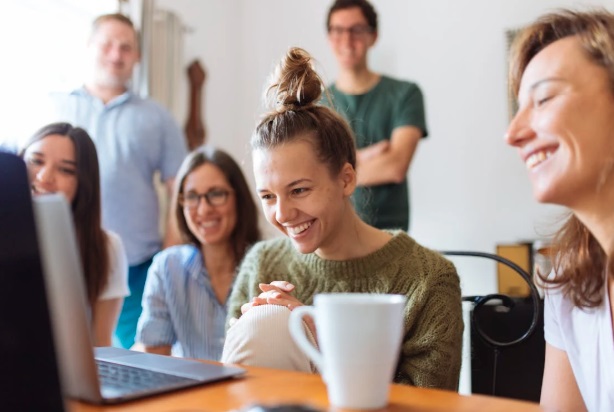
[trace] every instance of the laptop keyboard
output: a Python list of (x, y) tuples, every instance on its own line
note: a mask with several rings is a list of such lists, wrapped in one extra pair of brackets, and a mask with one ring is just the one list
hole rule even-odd
[(150, 390), (158, 388), (167, 388), (189, 386), (185, 383), (196, 382), (192, 379), (149, 370), (130, 366), (123, 365), (97, 360), (98, 372), (100, 382), (102, 387), (117, 389), (123, 392), (139, 392), (143, 390)]

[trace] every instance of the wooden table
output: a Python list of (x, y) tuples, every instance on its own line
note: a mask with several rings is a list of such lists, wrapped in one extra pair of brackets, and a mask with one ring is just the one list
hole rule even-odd
[[(301, 403), (326, 410), (334, 410), (329, 407), (325, 386), (319, 375), (264, 368), (246, 367), (248, 371), (244, 377), (220, 382), (114, 406), (97, 406), (75, 401), (68, 401), (69, 411), (76, 412), (205, 412), (240, 410), (248, 405), (257, 403), (273, 405), (283, 403)], [(450, 391), (427, 389), (395, 384), (391, 386), (389, 406), (381, 411), (401, 411), (405, 412), (416, 411), (465, 411), (469, 412), (484, 411), (519, 411), (528, 412), (541, 410), (537, 404), (528, 402), (478, 395), (462, 396)]]

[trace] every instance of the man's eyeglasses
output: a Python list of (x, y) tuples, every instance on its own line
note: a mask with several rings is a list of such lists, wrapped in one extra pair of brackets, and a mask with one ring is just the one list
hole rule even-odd
[(190, 192), (186, 194), (180, 195), (179, 202), (184, 208), (189, 209), (194, 209), (198, 208), (201, 199), (204, 198), (209, 206), (222, 206), (226, 203), (231, 192), (230, 190), (222, 189), (213, 189), (205, 193), (199, 194), (194, 192)]
[(352, 37), (363, 37), (366, 35), (374, 32), (374, 29), (372, 27), (365, 25), (355, 25), (348, 28), (339, 26), (329, 26), (328, 31), (329, 35), (334, 38), (339, 38), (346, 32)]

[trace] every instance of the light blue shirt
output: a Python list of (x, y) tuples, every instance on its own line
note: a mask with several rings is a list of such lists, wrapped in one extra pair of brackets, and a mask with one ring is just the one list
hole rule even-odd
[(227, 313), (227, 307), (218, 301), (212, 288), (209, 275), (204, 266), (202, 254), (198, 248), (192, 245), (181, 245), (166, 249), (155, 256), (147, 276), (142, 303), (143, 311), (138, 323), (136, 341), (148, 346), (178, 345), (183, 356), (217, 361), (221, 359), (225, 336), (225, 321)]
[(159, 209), (157, 193), (153, 182), (154, 174), (159, 171), (162, 182), (173, 178), (187, 153), (185, 140), (180, 129), (167, 110), (152, 100), (144, 99), (128, 91), (105, 104), (99, 99), (89, 94), (84, 87), (67, 94), (52, 94), (55, 121), (64, 121), (87, 130), (96, 145), (100, 165), (102, 206), (102, 221), (105, 228), (118, 234), (123, 242), (130, 266), (144, 262), (161, 249), (162, 240), (159, 231)]

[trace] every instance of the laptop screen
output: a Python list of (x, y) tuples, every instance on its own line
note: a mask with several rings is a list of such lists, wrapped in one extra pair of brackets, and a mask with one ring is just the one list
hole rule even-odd
[(0, 387), (3, 409), (10, 410), (29, 410), (60, 411), (64, 410), (44, 281), (34, 220), (31, 197), (25, 164), (21, 159), (12, 154), (0, 152), (0, 366)]

